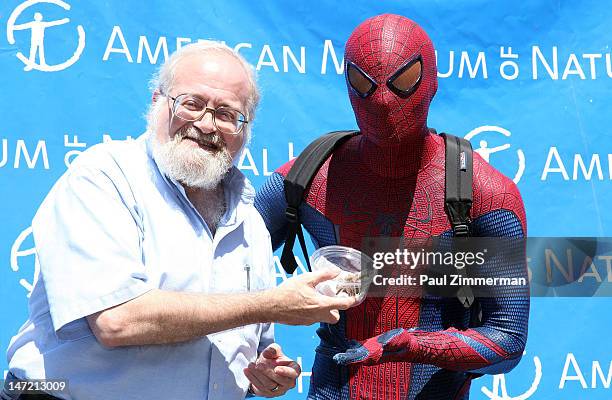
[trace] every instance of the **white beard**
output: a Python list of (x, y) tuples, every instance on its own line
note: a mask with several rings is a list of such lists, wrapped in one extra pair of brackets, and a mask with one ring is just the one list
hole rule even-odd
[[(217, 186), (232, 166), (232, 159), (222, 139), (216, 134), (207, 135), (203, 137), (197, 128), (188, 125), (176, 132), (172, 139), (165, 143), (160, 142), (157, 136), (153, 131), (152, 151), (154, 158), (162, 173), (186, 186), (194, 188), (211, 189)], [(213, 153), (199, 147), (195, 147), (190, 143), (182, 143), (185, 137), (193, 138), (206, 143), (212, 143), (220, 149)]]

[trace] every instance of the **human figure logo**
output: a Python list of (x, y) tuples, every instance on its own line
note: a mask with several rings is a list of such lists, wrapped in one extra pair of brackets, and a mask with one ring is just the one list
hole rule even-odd
[[(493, 154), (501, 152), (510, 148), (511, 144), (507, 143), (498, 146), (490, 147), (489, 142), (483, 139), (478, 142), (479, 147), (475, 147), (474, 151), (478, 153), (486, 162), (490, 162), (491, 156)], [(485, 134), (487, 132), (492, 132), (499, 133), (508, 138), (511, 138), (511, 132), (504, 128), (498, 126), (486, 125), (474, 129), (464, 136), (464, 138), (471, 141), (471, 139), (481, 134)], [(514, 183), (518, 183), (523, 175), (525, 168), (525, 157), (524, 152), (518, 148), (516, 152), (518, 161), (518, 167), (513, 178)]]
[(534, 355), (533, 360), (535, 368), (535, 374), (533, 382), (525, 392), (516, 396), (512, 396), (508, 395), (505, 376), (504, 374), (494, 375), (491, 389), (485, 386), (481, 386), (481, 390), (490, 400), (528, 400), (537, 390), (542, 377), (542, 365), (539, 357), (535, 356)]
[(47, 64), (45, 54), (44, 38), (46, 30), (70, 23), (70, 18), (65, 18), (54, 20), (45, 20), (44, 15), (39, 12), (35, 12), (33, 20), (28, 22), (21, 23), (17, 23), (17, 20), (24, 11), (30, 7), (42, 3), (49, 3), (60, 7), (69, 12), (71, 6), (62, 0), (27, 0), (15, 8), (8, 19), (7, 24), (7, 39), (10, 45), (15, 45), (15, 40), (14, 31), (30, 30), (30, 50), (27, 58), (22, 52), (17, 52), (16, 57), (23, 62), (25, 66), (23, 70), (28, 71), (36, 70), (46, 72), (54, 72), (63, 70), (71, 66), (80, 58), (85, 46), (85, 32), (81, 24), (76, 27), (78, 38), (78, 42), (77, 47), (72, 56), (64, 62), (58, 64), (52, 65)]

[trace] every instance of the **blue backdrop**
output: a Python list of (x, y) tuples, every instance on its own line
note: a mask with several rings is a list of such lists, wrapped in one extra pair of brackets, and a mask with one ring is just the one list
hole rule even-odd
[[(609, 101), (612, 86), (611, 27), (612, 13), (608, 4), (594, 1), (466, 2), (384, 1), (317, 1), (296, 3), (265, 1), (153, 1), (3, 0), (0, 6), (0, 189), (2, 228), (0, 232), (0, 347), (4, 349), (27, 315), (27, 296), (38, 271), (29, 228), (34, 212), (52, 185), (79, 151), (104, 140), (134, 138), (145, 130), (143, 115), (150, 100), (148, 80), (158, 65), (180, 45), (200, 39), (215, 38), (234, 46), (257, 67), (263, 98), (254, 129), (253, 142), (238, 165), (258, 188), (272, 171), (303, 149), (313, 138), (327, 131), (356, 128), (342, 73), (343, 45), (353, 28), (366, 18), (384, 12), (402, 14), (418, 22), (429, 33), (437, 50), (440, 86), (431, 108), (429, 126), (469, 138), (478, 152), (517, 183), (525, 201), (530, 236), (612, 236), (612, 214), (607, 209), (612, 192), (612, 154)], [(533, 299), (526, 357), (511, 374), (483, 377), (472, 384), (473, 399), (612, 399), (611, 300), (607, 298)], [(315, 344), (314, 328), (277, 327), (277, 338), (288, 354), (302, 361), (305, 372), (288, 398), (304, 398)], [(612, 281), (610, 262), (600, 258), (594, 262), (603, 280)], [(0, 359), (0, 371), (7, 368), (6, 360)], [(279, 268), (279, 281), (285, 278)]]

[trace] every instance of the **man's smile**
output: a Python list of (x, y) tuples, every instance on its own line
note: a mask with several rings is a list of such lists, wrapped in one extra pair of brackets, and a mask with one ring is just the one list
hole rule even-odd
[(208, 151), (215, 152), (220, 150), (220, 147), (212, 142), (204, 140), (192, 138), (191, 137), (187, 137), (183, 139), (186, 139), (196, 144), (201, 148)]

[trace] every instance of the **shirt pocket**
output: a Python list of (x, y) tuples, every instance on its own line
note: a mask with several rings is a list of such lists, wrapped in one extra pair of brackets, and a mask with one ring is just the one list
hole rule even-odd
[(252, 273), (247, 258), (240, 254), (226, 254), (220, 259), (216, 259), (211, 273), (211, 277), (209, 289), (210, 293), (239, 293), (248, 292), (251, 284), (250, 282)]
[(251, 292), (256, 291), (260, 291), (270, 289), (276, 286), (275, 269), (272, 259), (264, 249), (253, 246), (249, 249), (251, 255), (250, 259), (251, 261), (248, 266), (250, 289)]
[(243, 243), (229, 251), (215, 258), (211, 274), (211, 280), (210, 291), (218, 293), (240, 293), (257, 291), (262, 290), (268, 287), (266, 283), (269, 278), (267, 271), (262, 271), (260, 263), (252, 254), (252, 250)]

